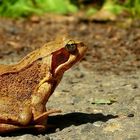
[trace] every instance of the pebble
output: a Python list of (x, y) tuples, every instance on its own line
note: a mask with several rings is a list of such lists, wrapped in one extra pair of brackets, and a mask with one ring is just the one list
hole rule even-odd
[(128, 114), (127, 117), (134, 117), (134, 114)]
[(94, 122), (93, 125), (97, 127), (100, 127), (102, 124), (102, 122), (98, 121), (96, 122)]

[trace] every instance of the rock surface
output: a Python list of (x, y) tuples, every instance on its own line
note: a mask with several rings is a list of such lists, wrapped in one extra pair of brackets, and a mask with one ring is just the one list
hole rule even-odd
[(62, 113), (53, 115), (49, 117), (48, 123), (56, 126), (57, 127), (43, 134), (19, 133), (8, 134), (0, 137), (0, 140), (75, 140), (140, 140), (140, 51), (139, 42), (140, 34), (139, 21), (133, 23), (128, 27), (124, 27), (123, 22), (115, 23), (100, 23), (84, 22), (74, 17), (60, 17), (56, 19), (44, 16), (38, 19), (41, 21), (35, 22), (29, 19), (25, 20), (21, 19), (17, 20), (5, 19), (0, 19), (0, 63), (7, 64), (7, 63), (11, 64), (16, 62), (26, 54), (42, 45), (46, 41), (51, 40), (60, 34), (68, 33), (74, 37), (84, 41), (88, 45), (89, 49), (82, 61), (67, 72), (65, 74), (60, 84), (50, 99), (46, 106), (48, 108), (54, 108), (61, 109)]

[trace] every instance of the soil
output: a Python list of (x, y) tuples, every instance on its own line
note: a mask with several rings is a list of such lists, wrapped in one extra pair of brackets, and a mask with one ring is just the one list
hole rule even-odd
[(82, 61), (73, 67), (73, 68), (66, 72), (60, 84), (51, 97), (46, 106), (48, 108), (54, 108), (61, 109), (62, 113), (49, 116), (48, 123), (54, 125), (55, 127), (43, 134), (38, 134), (30, 132), (18, 132), (1, 136), (0, 139), (13, 140), (59, 140), (139, 140), (140, 138), (140, 81), (140, 20), (120, 19), (118, 21), (108, 22), (95, 22), (82, 19), (76, 16), (45, 15), (40, 17), (37, 16), (33, 16), (27, 19), (14, 19), (0, 18), (0, 64), (12, 64), (17, 62), (24, 56), (33, 50), (42, 46), (46, 42), (52, 40), (58, 36), (65, 34), (68, 34), (74, 38), (81, 40), (88, 46), (88, 50)]

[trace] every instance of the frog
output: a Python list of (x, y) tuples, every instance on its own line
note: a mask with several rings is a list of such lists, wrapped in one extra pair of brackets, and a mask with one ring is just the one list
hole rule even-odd
[(24, 129), (35, 129), (40, 132), (46, 131), (51, 125), (47, 124), (48, 117), (50, 114), (62, 112), (58, 109), (49, 109), (51, 110), (46, 109), (46, 105), (50, 97), (60, 82), (63, 76), (64, 72), (71, 68), (76, 63), (82, 59), (87, 49), (86, 45), (83, 42), (72, 39), (69, 37), (63, 36), (65, 37), (59, 37), (47, 43), (41, 47), (31, 52), (18, 62), (14, 64), (1, 64), (0, 67), (0, 133), (2, 134)]

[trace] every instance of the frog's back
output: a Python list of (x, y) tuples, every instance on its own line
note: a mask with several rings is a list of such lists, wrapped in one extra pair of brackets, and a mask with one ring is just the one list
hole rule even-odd
[(0, 122), (2, 118), (7, 118), (7, 116), (17, 117), (20, 111), (26, 106), (30, 106), (31, 94), (32, 94), (42, 78), (43, 78), (45, 74), (45, 70), (46, 69), (42, 70), (42, 66), (39, 62), (35, 62), (32, 64), (27, 68), (17, 72), (11, 73), (10, 72), (5, 74), (0, 75)]

